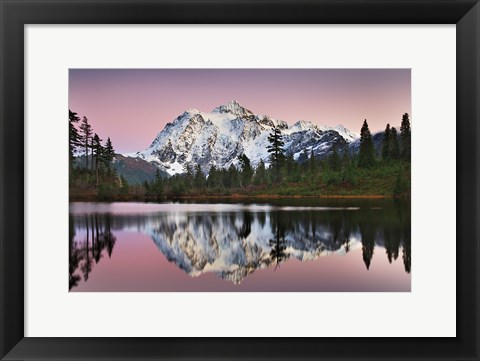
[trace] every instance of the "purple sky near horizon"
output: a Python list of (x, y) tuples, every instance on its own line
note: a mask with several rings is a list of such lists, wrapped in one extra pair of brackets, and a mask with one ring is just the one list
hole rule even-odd
[(234, 99), (256, 114), (265, 114), (292, 124), (299, 120), (307, 120), (319, 125), (333, 126), (341, 124), (358, 134), (365, 118), (372, 132), (383, 130), (388, 122), (396, 127), (400, 124), (403, 112), (411, 114), (411, 69), (69, 69), (69, 108), (81, 117), (86, 116), (97, 134), (103, 139), (110, 137), (116, 151), (120, 153), (140, 151), (148, 147), (157, 134), (170, 122), (190, 107), (207, 112)]

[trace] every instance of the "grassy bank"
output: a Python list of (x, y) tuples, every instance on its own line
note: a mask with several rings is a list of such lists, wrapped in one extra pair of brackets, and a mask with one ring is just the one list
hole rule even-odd
[(287, 198), (410, 198), (410, 179), (411, 175), (409, 163), (381, 165), (370, 169), (361, 169), (347, 176), (342, 172), (334, 172), (330, 171), (320, 172), (297, 182), (268, 182), (264, 184), (251, 184), (241, 187), (208, 186), (208, 183), (198, 186), (188, 183), (188, 179), (184, 177), (166, 180), (161, 180), (157, 188), (154, 184), (136, 185), (127, 185), (124, 180), (117, 181), (112, 178), (106, 183), (95, 184), (92, 178), (85, 174), (81, 177), (83, 184), (73, 183), (70, 188), (70, 201), (136, 201), (149, 202), (177, 199), (249, 199), (253, 198), (264, 199)]

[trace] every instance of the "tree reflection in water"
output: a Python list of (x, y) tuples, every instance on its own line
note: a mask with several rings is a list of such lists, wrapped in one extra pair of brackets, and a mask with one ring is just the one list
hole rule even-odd
[(365, 266), (369, 271), (376, 248), (383, 249), (390, 264), (397, 259), (401, 250), (405, 273), (411, 273), (411, 253), (410, 204), (400, 201), (391, 201), (380, 207), (341, 208), (327, 209), (312, 207), (295, 208), (278, 206), (265, 209), (245, 208), (240, 211), (220, 212), (168, 212), (131, 215), (103, 214), (70, 215), (69, 270), (69, 290), (78, 285), (82, 277), (86, 283), (96, 264), (112, 256), (116, 240), (113, 230), (133, 230), (149, 235), (165, 257), (189, 275), (196, 276), (205, 272), (213, 272), (222, 278), (238, 283), (258, 268), (278, 267), (281, 263), (293, 258), (303, 261), (314, 260), (334, 253), (343, 254), (350, 252), (352, 247), (360, 248)]
[[(115, 245), (116, 239), (111, 229), (112, 216), (107, 214), (90, 214), (77, 218), (70, 215), (69, 220), (70, 237), (69, 248), (69, 290), (78, 285), (81, 278), (77, 271), (80, 270), (85, 282), (87, 282), (92, 271), (94, 262), (99, 263), (102, 257), (103, 250), (106, 250), (108, 257), (112, 256), (113, 249)], [(81, 236), (79, 240), (77, 236), (77, 230)]]
[(270, 257), (275, 264), (275, 270), (279, 265), (279, 264), (287, 258), (286, 250), (285, 231), (285, 224), (284, 226), (285, 219), (280, 220), (280, 215), (284, 216), (286, 212), (276, 212), (272, 220), (272, 231), (275, 235), (275, 238), (268, 241), (271, 247)]

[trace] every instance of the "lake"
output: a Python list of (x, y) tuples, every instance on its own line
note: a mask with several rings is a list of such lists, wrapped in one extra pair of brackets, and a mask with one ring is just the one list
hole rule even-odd
[(69, 217), (69, 289), (73, 292), (110, 291), (134, 292), (170, 291), (289, 292), (409, 292), (411, 288), (411, 216), (409, 200), (378, 199), (282, 199), (241, 203), (228, 201), (205, 202), (123, 203), (71, 202)]

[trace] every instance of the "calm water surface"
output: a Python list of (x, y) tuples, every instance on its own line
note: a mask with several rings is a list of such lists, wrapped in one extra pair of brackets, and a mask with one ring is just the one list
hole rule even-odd
[(394, 200), (280, 200), (267, 203), (90, 203), (76, 202), (70, 204), (69, 287), (71, 291), (389, 291), (411, 291), (411, 239), (410, 202)]

